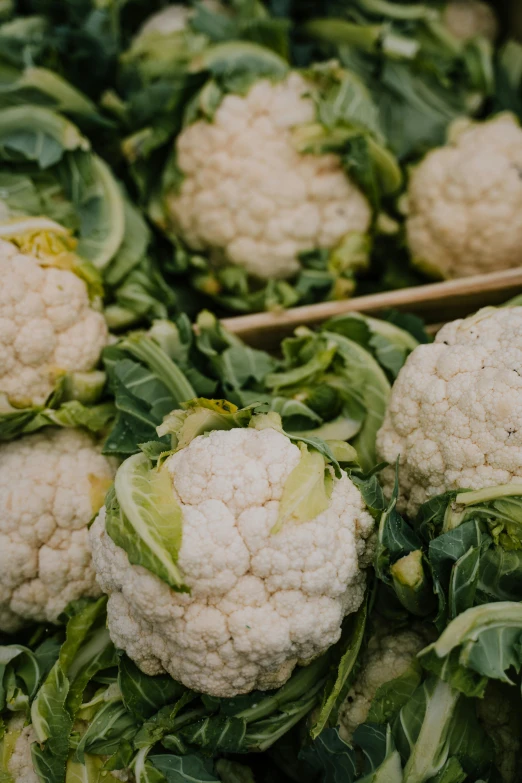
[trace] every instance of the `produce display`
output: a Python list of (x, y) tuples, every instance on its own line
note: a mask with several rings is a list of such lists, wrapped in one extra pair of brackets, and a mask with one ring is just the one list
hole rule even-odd
[(220, 320), (223, 313), (274, 310), (420, 282), (518, 267), (522, 244), (518, 213), (522, 165), (522, 46), (509, 38), (512, 9), (480, 0), (443, 2), (203, 0), (190, 5), (138, 0), (0, 0), (0, 688), (0, 783), (518, 783), (522, 778), (522, 429), (520, 420), (522, 325), (521, 297), (429, 330), (416, 315), (388, 309), (375, 318), (355, 311), (299, 327), (270, 351), (251, 347)]

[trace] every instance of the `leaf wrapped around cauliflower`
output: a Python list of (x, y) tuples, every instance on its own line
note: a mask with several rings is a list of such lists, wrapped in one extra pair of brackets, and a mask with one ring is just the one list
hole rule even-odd
[(105, 315), (110, 327), (122, 328), (139, 321), (166, 316), (174, 303), (173, 294), (156, 268), (149, 251), (151, 233), (139, 212), (130, 202), (120, 183), (116, 180), (107, 164), (92, 151), (90, 141), (64, 115), (45, 107), (22, 103), (2, 109), (0, 123), (0, 236), (9, 239), (16, 229), (14, 225), (20, 222), (26, 226), (17, 233), (44, 231), (52, 224), (59, 224), (76, 239), (76, 252), (80, 259), (91, 264), (98, 272), (104, 284)]
[(114, 462), (101, 455), (100, 448), (90, 436), (80, 430), (49, 430), (0, 446), (0, 631), (13, 632), (25, 624), (33, 622), (55, 622), (68, 603), (81, 597), (97, 596), (101, 593), (96, 581), (89, 548), (87, 526), (103, 504), (105, 493), (112, 482), (115, 471)]
[(108, 614), (111, 637), (148, 675), (166, 671), (187, 686), (218, 697), (278, 687), (287, 681), (296, 665), (316, 658), (339, 639), (343, 617), (359, 609), (365, 590), (366, 542), (374, 524), (358, 489), (340, 468), (328, 446), (310, 438), (299, 447), (282, 431), (274, 414), (252, 416), (252, 409), (240, 411), (226, 402), (195, 401), (184, 411), (173, 411), (159, 432), (172, 432), (174, 453), (161, 457), (155, 468), (143, 453), (127, 459), (117, 472), (114, 490), (91, 529), (90, 536), (98, 582), (109, 595)]
[[(383, 419), (390, 393), (390, 381), (395, 378), (407, 356), (418, 344), (416, 337), (393, 323), (366, 317), (355, 313), (329, 320), (315, 333), (303, 325), (281, 343), (282, 361), (278, 361), (269, 354), (246, 346), (234, 335), (230, 333), (207, 311), (198, 316), (196, 342), (200, 352), (207, 356), (212, 370), (218, 377), (226, 397), (238, 405), (248, 405), (253, 402), (264, 402), (282, 417), (284, 430), (296, 436), (317, 437), (328, 440), (348, 440), (357, 451), (359, 463), (363, 470), (371, 470), (376, 464), (375, 437)], [(427, 340), (421, 329), (417, 338)]]
[[(299, 72), (290, 70), (287, 62), (275, 52), (250, 42), (221, 43), (192, 58), (189, 70), (208, 79), (198, 93), (187, 89), (191, 99), (179, 99), (178, 111), (184, 108), (183, 129), (171, 130), (161, 139), (161, 146), (168, 143), (169, 159), (162, 164), (162, 174), (148, 164), (150, 184), (143, 181), (143, 167), (160, 142), (147, 141), (144, 127), (124, 141), (123, 149), (149, 201), (150, 215), (176, 246), (174, 270), (189, 273), (196, 288), (233, 310), (246, 311), (284, 306), (325, 297), (343, 298), (353, 292), (355, 272), (367, 266), (373, 218), (383, 196), (398, 190), (402, 176), (393, 156), (387, 150), (380, 128), (376, 109), (364, 85), (356, 76), (332, 63)], [(163, 182), (158, 189), (158, 174)]]

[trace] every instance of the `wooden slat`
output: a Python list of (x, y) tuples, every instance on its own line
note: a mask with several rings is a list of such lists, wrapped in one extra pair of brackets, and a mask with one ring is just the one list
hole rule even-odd
[(295, 308), (280, 312), (260, 313), (224, 319), (223, 325), (253, 346), (271, 349), (278, 345), (282, 338), (289, 335), (300, 324), (315, 326), (331, 317), (355, 311), (377, 315), (384, 310), (391, 308), (416, 314), (423, 318), (427, 324), (439, 324), (471, 313), (483, 306), (500, 304), (522, 292), (522, 268), (433, 284), (353, 298), (349, 300), (328, 302)]

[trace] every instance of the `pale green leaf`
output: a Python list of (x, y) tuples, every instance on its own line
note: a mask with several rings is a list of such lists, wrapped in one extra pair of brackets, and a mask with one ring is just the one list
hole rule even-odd
[(131, 562), (145, 567), (176, 590), (185, 590), (182, 577), (177, 564), (179, 550), (181, 546), (183, 518), (181, 508), (176, 500), (170, 475), (165, 467), (153, 468), (151, 461), (141, 453), (128, 458), (119, 468), (114, 483), (116, 503), (110, 503), (107, 509), (107, 532), (115, 542), (125, 550)]

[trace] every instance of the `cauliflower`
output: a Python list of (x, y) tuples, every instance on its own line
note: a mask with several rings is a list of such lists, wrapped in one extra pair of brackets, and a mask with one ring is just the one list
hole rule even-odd
[(479, 720), (494, 742), (496, 753), (496, 763), (503, 783), (515, 783), (522, 779), (519, 760), (522, 749), (522, 723), (520, 713), (520, 703), (519, 696), (513, 686), (491, 680), (488, 684), (484, 698), (477, 700), (477, 712)]
[[(185, 31), (191, 19), (194, 15), (195, 9), (189, 6), (179, 5), (169, 5), (151, 16), (142, 26), (134, 42), (139, 41), (141, 37), (153, 34), (157, 34), (166, 36), (176, 33)], [(201, 0), (201, 5), (208, 10), (218, 13), (223, 13), (225, 10), (224, 6), (216, 0)]]
[(408, 200), (407, 237), (414, 262), (432, 275), (446, 277), (460, 277), (518, 267), (522, 262), (522, 131), (516, 119), (509, 114), (501, 114), (490, 120), (480, 123), (461, 122), (454, 130), (447, 145), (433, 150), (414, 168), (409, 185)]
[(112, 482), (115, 470), (114, 463), (100, 454), (100, 450), (88, 434), (73, 430), (47, 430), (0, 446), (0, 630), (14, 632), (27, 621), (55, 621), (69, 602), (82, 596), (97, 596), (101, 593), (96, 583), (89, 550), (87, 525), (103, 503), (104, 494)]
[[(439, 331), (434, 343), (419, 346), (410, 354), (394, 385), (382, 427), (377, 436), (377, 449), (382, 459), (392, 464), (400, 457), (399, 481), (400, 487), (399, 507), (414, 515), (422, 503), (444, 491), (460, 488), (479, 489), (522, 479), (522, 306), (503, 309), (485, 308), (470, 318), (457, 320), (446, 325)], [(391, 495), (394, 481), (394, 468), (388, 467), (382, 474), (385, 490)]]
[(443, 20), (448, 30), (457, 38), (465, 41), (481, 36), (493, 41), (497, 38), (498, 31), (498, 22), (495, 14), (490, 5), (482, 0), (453, 0), (444, 7)]
[(290, 278), (300, 270), (299, 253), (315, 249), (333, 249), (353, 232), (365, 234), (370, 227), (372, 212), (368, 200), (346, 175), (340, 157), (335, 154), (302, 154), (296, 148), (292, 134), (295, 127), (315, 122), (316, 108), (310, 94), (310, 84), (299, 74), (294, 72), (278, 83), (265, 79), (259, 81), (243, 96), (229, 94), (224, 98), (210, 123), (201, 119), (183, 130), (176, 142), (177, 164), (184, 177), (179, 190), (165, 194), (165, 207), (170, 229), (181, 236), (193, 251), (206, 251), (215, 266), (229, 264), (244, 268), (249, 275), (261, 280)]
[(131, 563), (125, 551), (107, 534), (107, 513), (103, 508), (90, 530), (93, 560), (100, 586), (108, 595), (108, 627), (114, 644), (125, 651), (146, 674), (153, 675), (166, 671), (189, 688), (225, 698), (256, 689), (275, 689), (287, 681), (295, 665), (313, 660), (339, 639), (343, 617), (359, 608), (365, 591), (364, 553), (373, 522), (359, 491), (346, 475), (333, 479), (326, 510), (307, 521), (288, 521), (275, 532), (285, 483), (300, 461), (301, 450), (278, 429), (246, 427), (199, 435), (165, 461), (169, 494), (173, 492), (182, 514), (182, 539), (177, 563), (189, 592), (176, 592), (149, 570)]
[(23, 713), (18, 713), (7, 723), (5, 734), (2, 741), (4, 745), (4, 751), (5, 771), (0, 765), (0, 773), (5, 772), (9, 774), (14, 783), (40, 783), (40, 778), (34, 770), (31, 755), (31, 745), (37, 740), (32, 725), (24, 726), (25, 718)]
[[(25, 717), (23, 713), (17, 713), (8, 721), (3, 739), (3, 759), (0, 759), (0, 778), (4, 780), (1, 773), (5, 771), (9, 776), (9, 783), (41, 783), (41, 778), (34, 769), (31, 751), (31, 745), (38, 741), (32, 724), (25, 726)], [(119, 780), (124, 782), (133, 781), (134, 777), (130, 771), (125, 769), (117, 771), (100, 773), (103, 762), (107, 760), (107, 756), (96, 757), (84, 755), (84, 765), (78, 762), (71, 756), (67, 764), (67, 780), (82, 780), (99, 780), (114, 781)], [(75, 724), (75, 730), (79, 726)]]
[(370, 638), (362, 660), (362, 666), (339, 712), (340, 726), (340, 735), (345, 741), (350, 742), (355, 729), (367, 720), (371, 704), (379, 688), (386, 683), (406, 673), (421, 649), (426, 646), (429, 636), (425, 628), (419, 626), (409, 629), (394, 631), (382, 626)]
[(89, 371), (97, 364), (102, 349), (108, 342), (108, 332), (104, 316), (91, 307), (86, 283), (71, 270), (42, 265), (38, 257), (20, 252), (15, 244), (0, 239), (0, 275), (2, 282), (0, 289), (0, 395), (5, 394), (11, 403), (19, 407), (43, 404), (55, 387), (57, 378), (62, 372)]

